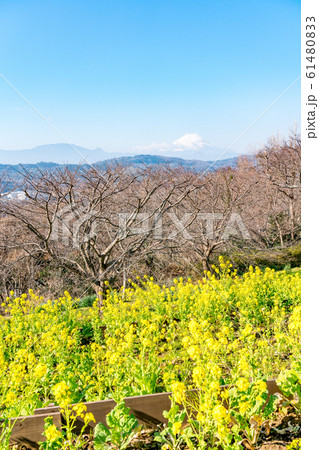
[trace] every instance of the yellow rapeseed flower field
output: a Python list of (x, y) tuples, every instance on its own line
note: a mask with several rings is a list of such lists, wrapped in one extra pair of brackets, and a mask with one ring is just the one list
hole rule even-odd
[[(179, 405), (179, 411), (193, 410), (195, 419), (190, 421), (200, 449), (201, 435), (213, 446), (222, 445), (224, 449), (234, 448), (244, 434), (253, 440), (251, 423), (265, 420), (272, 412), (263, 408), (267, 394), (266, 380), (276, 378), (287, 395), (295, 395), (295, 405), (299, 402), (298, 394), (300, 385), (300, 273), (279, 273), (269, 269), (250, 268), (242, 277), (238, 276), (229, 263), (221, 259), (219, 268), (214, 268), (198, 281), (175, 279), (172, 286), (160, 286), (151, 279), (141, 277), (121, 292), (109, 289), (102, 306), (96, 301), (92, 308), (82, 311), (75, 308), (76, 302), (66, 291), (63, 297), (53, 301), (45, 300), (31, 292), (15, 299), (13, 292), (2, 306), (7, 316), (0, 316), (0, 405), (3, 418), (34, 414), (34, 409), (54, 402), (67, 409), (69, 404), (112, 398), (119, 401), (124, 397), (172, 390), (172, 402)], [(52, 438), (60, 436), (54, 426), (49, 424), (45, 436)], [(180, 419), (175, 421), (174, 434), (181, 433), (190, 442), (186, 432), (182, 432)], [(186, 391), (196, 389), (197, 394), (189, 398)], [(78, 407), (73, 414), (84, 414), (84, 408)]]

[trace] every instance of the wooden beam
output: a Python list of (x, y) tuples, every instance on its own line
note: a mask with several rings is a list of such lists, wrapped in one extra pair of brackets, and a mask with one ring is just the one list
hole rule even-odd
[(15, 418), (10, 419), (11, 424), (13, 424), (13, 428), (10, 440), (11, 443), (27, 443), (28, 441), (28, 446), (33, 446), (31, 448), (35, 449), (39, 448), (38, 442), (45, 440), (43, 435), (44, 429), (44, 419), (48, 417), (52, 417), (53, 423), (59, 430), (61, 427), (61, 412), (55, 412), (53, 413), (47, 413), (41, 414), (34, 416), (27, 416)]
[[(20, 417), (11, 419), (11, 423), (14, 423), (13, 430), (11, 438), (12, 442), (22, 442), (23, 439), (34, 443), (34, 449), (36, 449), (37, 442), (44, 440), (43, 434), (44, 428), (44, 419), (51, 416), (55, 425), (60, 429), (62, 419), (59, 406), (48, 406), (50, 407), (36, 409), (33, 416)], [(159, 393), (125, 398), (125, 403), (140, 422), (156, 425), (160, 423), (167, 423), (167, 419), (163, 418), (163, 410), (170, 410), (171, 404), (170, 400), (171, 392)], [(83, 403), (87, 406), (87, 411), (93, 414), (96, 420), (96, 424), (100, 422), (104, 424), (106, 415), (111, 412), (116, 405), (115, 401), (111, 399)], [(274, 380), (267, 381), (268, 397), (276, 393), (281, 393), (279, 388)], [(77, 428), (81, 429), (83, 422), (79, 419), (77, 422)], [(89, 422), (88, 427), (94, 427), (95, 423)], [(223, 390), (229, 386), (223, 386)], [(194, 390), (188, 392), (197, 392)]]

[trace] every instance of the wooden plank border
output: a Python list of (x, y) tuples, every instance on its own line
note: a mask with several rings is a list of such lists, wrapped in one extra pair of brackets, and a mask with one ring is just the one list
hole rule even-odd
[(33, 449), (38, 449), (39, 447), (38, 442), (45, 440), (43, 436), (44, 428), (44, 419), (48, 417), (52, 417), (53, 423), (59, 430), (61, 427), (61, 415), (60, 410), (49, 414), (47, 413), (29, 416), (25, 416), (11, 419), (11, 423), (13, 422), (14, 424), (10, 438), (10, 442), (17, 444), (24, 444)]
[[(55, 425), (60, 429), (63, 420), (59, 406), (48, 406), (50, 407), (40, 408), (35, 410), (34, 415), (30, 416), (20, 417), (11, 419), (11, 423), (15, 422), (13, 428), (11, 439), (12, 443), (34, 443), (34, 449), (38, 448), (36, 443), (43, 440), (44, 423), (44, 419), (51, 416)], [(167, 423), (167, 419), (163, 418), (163, 411), (170, 409), (171, 403), (169, 398), (172, 392), (165, 392), (146, 395), (129, 397), (125, 398), (125, 403), (140, 422), (156, 424), (159, 423)], [(105, 416), (115, 407), (116, 403), (113, 399), (104, 400), (84, 403), (87, 407), (87, 411), (93, 414), (97, 423), (101, 422), (105, 424)], [(267, 381), (268, 396), (281, 392), (274, 379)], [(81, 420), (79, 419), (78, 428), (81, 428)], [(94, 427), (94, 423), (90, 423), (89, 426)], [(228, 386), (221, 386), (225, 389)]]

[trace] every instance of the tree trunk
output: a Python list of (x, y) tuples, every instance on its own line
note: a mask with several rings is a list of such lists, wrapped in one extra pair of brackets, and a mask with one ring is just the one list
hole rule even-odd
[(207, 257), (203, 259), (202, 258), (202, 262), (203, 270), (206, 271), (210, 271), (211, 268), (209, 262), (209, 258)]
[(104, 281), (96, 281), (92, 286), (95, 291), (96, 295), (98, 299), (98, 305), (100, 309), (103, 305), (103, 300), (104, 300), (106, 296), (107, 286), (106, 286)]
[(290, 196), (289, 199), (289, 206), (290, 224), (290, 231), (292, 242), (294, 239), (294, 216), (293, 199), (294, 201), (293, 196)]
[(275, 221), (279, 235), (281, 248), (282, 247), (284, 246), (282, 231), (277, 219), (275, 219)]

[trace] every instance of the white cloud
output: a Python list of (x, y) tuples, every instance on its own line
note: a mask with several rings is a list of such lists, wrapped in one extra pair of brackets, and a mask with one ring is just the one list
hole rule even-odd
[(205, 147), (211, 147), (211, 145), (204, 141), (202, 137), (196, 133), (189, 133), (179, 138), (171, 143), (164, 143), (166, 142), (158, 143), (152, 143), (148, 145), (142, 146), (136, 146), (131, 149), (134, 151), (152, 151), (165, 152), (168, 150), (175, 152), (180, 152), (186, 150), (196, 150), (201, 149)]
[(193, 134), (186, 134), (173, 142), (172, 144), (179, 149), (184, 149), (193, 150), (200, 149), (206, 146), (210, 145), (204, 141), (202, 137), (196, 133), (191, 133)]
[(148, 145), (140, 146), (136, 146), (130, 149), (130, 153), (137, 155), (138, 154), (147, 154), (172, 157), (177, 157), (185, 159), (196, 159), (204, 161), (215, 161), (220, 158), (226, 159), (237, 156), (236, 152), (229, 150), (225, 153), (225, 149), (215, 147), (211, 144), (207, 142), (197, 133), (188, 133), (170, 143), (164, 142), (158, 143), (154, 142)]

